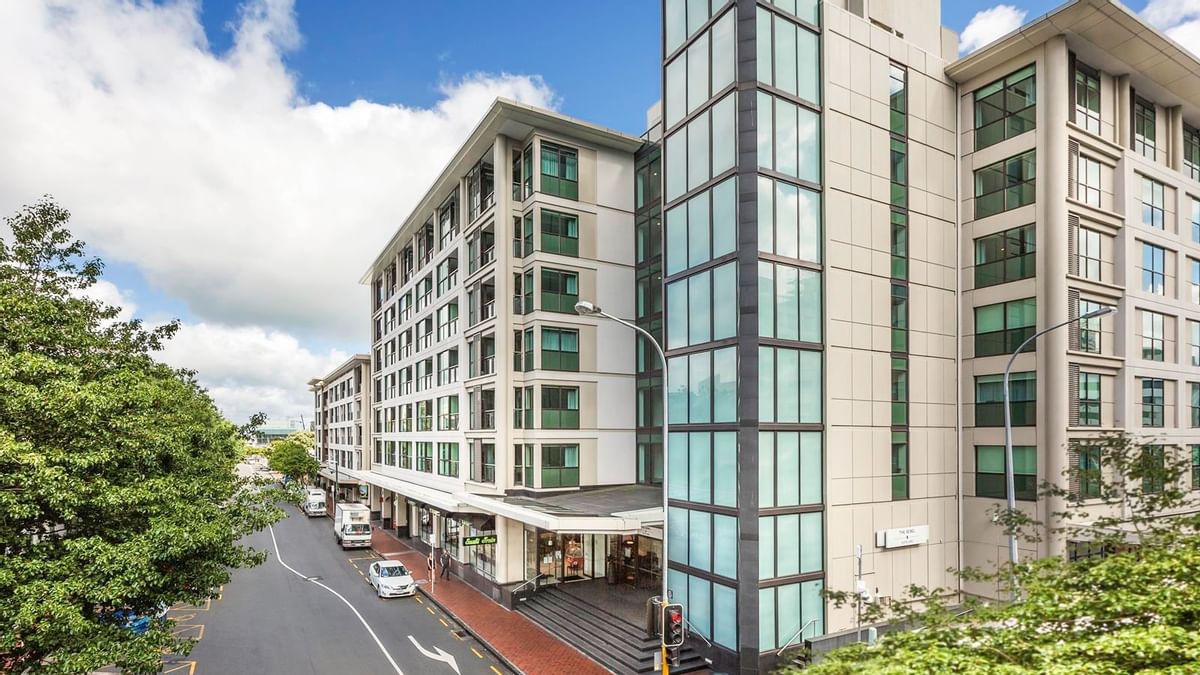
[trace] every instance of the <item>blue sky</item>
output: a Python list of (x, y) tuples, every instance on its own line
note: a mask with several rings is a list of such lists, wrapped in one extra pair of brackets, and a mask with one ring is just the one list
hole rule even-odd
[[(657, 75), (659, 25), (657, 0), (466, 2), (330, 2), (326, 0), (297, 0), (296, 11), (304, 44), (286, 60), (302, 79), (304, 96), (340, 105), (362, 97), (376, 102), (426, 106), (438, 99), (437, 83), (446, 79), (477, 71), (540, 74), (561, 98), (561, 110), (635, 135), (644, 131), (645, 108), (658, 99), (659, 83)], [(202, 18), (214, 50), (228, 49), (231, 37), (225, 26), (237, 18), (239, 0), (205, 0)]]

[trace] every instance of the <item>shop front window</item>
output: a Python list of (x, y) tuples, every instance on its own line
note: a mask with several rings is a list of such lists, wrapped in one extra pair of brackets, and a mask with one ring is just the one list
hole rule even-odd
[(462, 560), (460, 553), (460, 521), (447, 517), (444, 521), (444, 526), (442, 534), (442, 548), (452, 557), (457, 560)]

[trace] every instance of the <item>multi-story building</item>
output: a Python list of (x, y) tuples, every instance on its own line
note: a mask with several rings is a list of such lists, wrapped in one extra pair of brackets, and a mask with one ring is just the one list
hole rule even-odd
[[(1006, 538), (990, 520), (992, 507), (1006, 497), (1000, 380), (1007, 357), (1033, 331), (1109, 306), (1118, 312), (1044, 335), (1015, 361), (1012, 381), (1015, 495), (1022, 510), (1046, 524), (1053, 523), (1062, 501), (1037, 497), (1039, 481), (1052, 480), (1086, 498), (1099, 488), (1090, 471), (1099, 466), (1098, 449), (1091, 442), (1104, 432), (1122, 430), (1149, 438), (1164, 452), (1184, 452), (1200, 465), (1200, 247), (1200, 60), (1112, 0), (1080, 0), (1065, 5), (946, 68), (958, 87), (961, 216), (962, 408), (964, 564), (985, 567), (1007, 559)], [(1038, 545), (1021, 541), (1021, 556), (1086, 556), (1098, 553), (1085, 541), (1070, 541), (1047, 526)], [(997, 589), (966, 586), (967, 591), (993, 595)]]
[(549, 582), (605, 576), (606, 560), (627, 539), (646, 557), (660, 547), (638, 514), (661, 499), (657, 488), (635, 485), (634, 338), (625, 328), (575, 313), (578, 299), (593, 299), (619, 315), (634, 315), (634, 155), (642, 140), (542, 110), (498, 99), (376, 259), (364, 281), (372, 285), (373, 428), (370, 502), (387, 524), (414, 538), (418, 546), (448, 550), (460, 575), (498, 598), (531, 578)]
[[(369, 455), (349, 472), (371, 486), (368, 500), (388, 526), (424, 549), (447, 549), (461, 578), (523, 611), (619, 673), (650, 669), (653, 644), (606, 631), (613, 618), (585, 619), (598, 606), (639, 624), (643, 602), (661, 584), (663, 526), (669, 555), (665, 579), (673, 600), (685, 604), (694, 650), (720, 669), (764, 670), (790, 645), (854, 640), (857, 612), (825, 601), (824, 589), (859, 590), (865, 602), (899, 602), (910, 584), (993, 597), (999, 589), (961, 583), (947, 568), (993, 566), (1006, 558), (1006, 539), (990, 517), (1005, 500), (1001, 376), (1007, 357), (1033, 332), (1108, 305), (1117, 313), (1048, 334), (1016, 360), (1013, 378), (1016, 496), (1025, 511), (1047, 523), (1062, 505), (1036, 496), (1037, 481), (1060, 478), (1085, 494), (1094, 486), (1078, 477), (1097, 462), (1091, 439), (1114, 428), (1154, 435), (1164, 452), (1187, 451), (1200, 463), (1200, 207), (1200, 62), (1114, 1), (1076, 0), (960, 60), (956, 35), (941, 26), (939, 0), (663, 0), (662, 66), (663, 96), (640, 139), (506, 101), (497, 101), (372, 264), (372, 354)], [(666, 350), (665, 370), (653, 349), (624, 326), (572, 311), (584, 299), (653, 333)], [(1049, 531), (1023, 554), (1080, 556), (1096, 553)], [(665, 460), (661, 424), (671, 423)]]
[(369, 355), (356, 353), (325, 376), (308, 381), (314, 404), (313, 419), (314, 442), (313, 455), (321, 462), (320, 483), (331, 487), (336, 481), (340, 488), (339, 495), (343, 498), (350, 498), (348, 492), (361, 483), (353, 472), (369, 468), (369, 458), (363, 458), (364, 440), (371, 434), (363, 413), (371, 408), (371, 393), (367, 385), (371, 380), (371, 365)]

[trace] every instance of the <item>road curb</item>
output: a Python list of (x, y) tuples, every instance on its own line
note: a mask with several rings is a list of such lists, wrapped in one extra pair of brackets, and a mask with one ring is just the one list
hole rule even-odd
[(459, 617), (442, 602), (426, 592), (425, 585), (418, 585), (418, 591), (451, 618), (490, 652), (502, 664), (518, 675), (525, 675), (524, 671), (517, 667), (489, 642), (470, 627), (468, 623)]
[[(470, 627), (468, 623), (457, 615), (446, 605), (426, 591), (427, 579), (425, 584), (418, 584), (417, 591), (451, 618), (477, 641), (481, 644), (503, 665), (513, 672), (519, 675), (526, 675), (524, 671), (517, 667), (494, 646)], [(387, 554), (381, 552), (373, 546), (369, 549), (377, 555), (387, 559)]]

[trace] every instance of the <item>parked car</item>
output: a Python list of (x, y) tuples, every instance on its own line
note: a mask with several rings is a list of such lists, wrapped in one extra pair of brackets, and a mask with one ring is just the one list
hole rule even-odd
[(165, 617), (168, 607), (164, 606), (154, 615), (138, 615), (128, 610), (123, 609), (114, 611), (109, 615), (114, 622), (133, 633), (139, 635), (145, 634), (149, 629), (153, 621)]
[(378, 597), (382, 598), (411, 596), (416, 593), (416, 584), (411, 574), (401, 562), (392, 560), (384, 560), (372, 563), (369, 568), (368, 575), (368, 581), (376, 590)]

